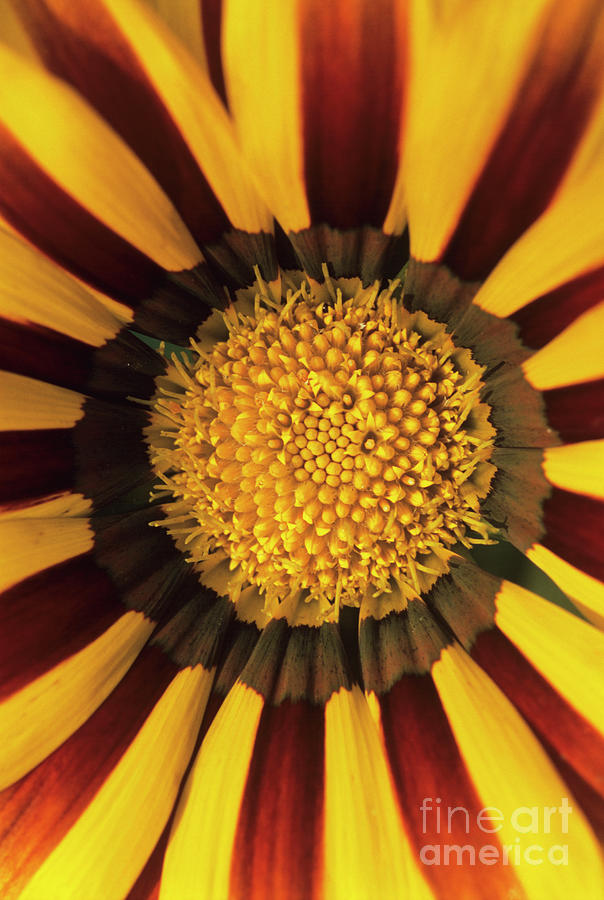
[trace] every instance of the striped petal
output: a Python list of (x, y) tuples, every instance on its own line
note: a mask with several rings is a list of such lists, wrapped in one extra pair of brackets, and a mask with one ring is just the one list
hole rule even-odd
[[(430, 674), (431, 666), (437, 662), (447, 639), (423, 603), (414, 600), (403, 613), (393, 612), (377, 621), (363, 609), (360, 630), (361, 659), (366, 688), (375, 705), (395, 789), (415, 854), (423, 864), (423, 873), (437, 896), (451, 899), (490, 896), (504, 899), (519, 892), (519, 886), (512, 867), (501, 861), (502, 847), (496, 834), (487, 834), (480, 826), (479, 815), (483, 806), (462, 760)], [(477, 860), (484, 844), (495, 845), (501, 855), (486, 865), (468, 864), (468, 856)], [(448, 865), (442, 856), (444, 843), (464, 850), (456, 865), (455, 849)], [(448, 809), (458, 810), (456, 814), (447, 816)]]
[[(0, 48), (0, 68), (4, 89), (0, 94), (0, 118), (3, 124), (2, 155), (5, 166), (13, 159), (15, 164), (40, 171), (51, 184), (56, 185), (87, 211), (86, 215), (94, 217), (140, 251), (168, 270), (178, 271), (193, 268), (200, 260), (200, 253), (166, 196), (136, 157), (91, 108), (69, 87), (5, 48)], [(3, 208), (11, 209), (16, 197), (11, 195), (11, 184), (4, 184)], [(37, 111), (35, 117), (29, 112), (33, 107)]]
[[(535, 544), (526, 550), (527, 557), (548, 575), (568, 596), (572, 598), (574, 603), (587, 619), (600, 627), (604, 629), (604, 585), (600, 579), (591, 575), (569, 562), (564, 557), (552, 551), (549, 547), (539, 543)], [(564, 547), (557, 548), (564, 553)], [(565, 555), (573, 556), (567, 551)]]
[[(131, 745), (81, 816), (43, 864), (21, 895), (24, 899), (57, 896), (79, 898), (85, 895), (92, 900), (124, 896), (133, 884), (168, 819), (183, 775), (193, 750), (211, 683), (211, 674), (199, 666), (180, 672), (165, 691)], [(141, 828), (143, 818), (146, 826)]]
[(414, 64), (410, 93), (406, 175), (413, 256), (423, 260), (442, 259), (465, 280), (483, 279), (517, 238), (547, 208), (593, 112), (600, 91), (603, 27), (600, 5), (592, 0), (574, 4), (538, 1), (530, 3), (495, 3), (446, 4), (442, 9), (415, 3), (412, 24)]
[[(327, 4), (306, 0), (288, 4), (229, 0), (224, 5), (224, 52), (227, 93), (244, 152), (253, 168), (267, 202), (286, 231), (298, 231), (319, 222), (343, 228), (383, 222), (394, 188), (398, 167), (402, 121), (405, 56), (405, 3), (392, 0), (369, 4), (358, 1)], [(396, 231), (403, 229), (398, 209)]]
[(531, 356), (522, 366), (525, 375), (530, 383), (538, 390), (547, 390), (601, 378), (604, 374), (604, 363), (602, 359), (601, 337), (604, 327), (604, 302), (579, 315), (552, 340)]
[(16, 784), (3, 793), (0, 805), (0, 859), (0, 887), (4, 896), (11, 900), (19, 896), (25, 884), (75, 824), (121, 759), (166, 689), (177, 674), (177, 668), (159, 648), (147, 645), (115, 689), (87, 721), (49, 757)]
[(507, 581), (502, 581), (477, 569), (473, 563), (457, 560), (451, 570), (451, 578), (437, 583), (431, 593), (429, 603), (447, 623), (464, 647), (527, 719), (556, 761), (562, 760), (597, 792), (604, 792), (602, 769), (604, 754), (603, 721), (598, 696), (600, 688), (594, 682), (593, 673), (601, 667), (604, 650), (601, 633), (576, 616)]
[(110, 693), (126, 672), (147, 640), (154, 626), (139, 613), (129, 612), (86, 648), (63, 662), (3, 701), (0, 707), (0, 720), (5, 737), (0, 758), (0, 788), (12, 784), (33, 768), (82, 725)]
[(48, 68), (73, 84), (130, 145), (168, 194), (196, 238), (204, 243), (217, 240), (230, 224), (251, 232), (271, 230), (271, 220), (244, 170), (228, 118), (208, 79), (173, 34), (144, 3), (90, 0), (75, 7), (51, 0), (44, 3), (25, 2), (19, 8)]
[[(581, 896), (597, 898), (604, 889), (604, 874), (601, 856), (589, 826), (529, 728), (514, 707), (471, 659), (458, 647), (449, 647), (433, 666), (432, 675), (462, 756), (484, 806), (496, 808), (502, 814), (500, 837), (505, 843), (517, 849), (518, 864), (514, 858), (515, 872), (528, 897), (566, 897), (579, 890)], [(535, 865), (535, 851), (540, 859), (554, 861), (565, 845), (569, 865)], [(552, 810), (546, 822), (543, 818), (545, 808)], [(542, 819), (535, 821), (535, 808)], [(527, 827), (526, 814), (533, 819)]]

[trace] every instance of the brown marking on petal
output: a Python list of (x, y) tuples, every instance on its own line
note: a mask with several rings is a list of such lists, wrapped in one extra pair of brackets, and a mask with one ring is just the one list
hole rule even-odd
[(278, 706), (266, 705), (262, 712), (240, 811), (232, 858), (230, 892), (233, 900), (262, 900), (266, 897), (310, 898), (317, 895), (321, 877), (324, 775), (324, 708), (301, 701), (292, 703), (288, 699)]
[(604, 378), (580, 384), (567, 386), (546, 391), (542, 394), (549, 423), (558, 433), (562, 441), (570, 443), (604, 438)]
[(426, 603), (448, 626), (462, 645), (467, 649), (471, 648), (479, 635), (484, 631), (494, 627), (495, 607), (495, 597), (501, 585), (501, 580), (485, 572), (471, 561), (455, 556), (449, 562), (449, 573), (439, 579), (426, 597)]
[(93, 347), (45, 326), (32, 323), (20, 323), (0, 318), (0, 351), (3, 369), (72, 389), (107, 397), (123, 396), (150, 397), (155, 388), (154, 378), (164, 370), (165, 364), (161, 356), (123, 329), (121, 333), (100, 348)]
[(108, 572), (120, 593), (124, 604), (129, 608), (143, 612), (146, 616), (163, 625), (171, 618), (189, 601), (200, 594), (200, 584), (193, 569), (164, 530), (157, 527), (150, 527), (149, 523), (161, 517), (161, 509), (146, 506), (141, 509), (126, 514), (97, 516), (91, 521), (95, 533), (94, 556), (99, 566)]
[(192, 234), (202, 242), (216, 239), (229, 224), (226, 216), (177, 127), (145, 74), (129, 44), (102, 3), (95, 0), (72, 4), (57, 0), (24, 0), (17, 7), (30, 36), (48, 69), (74, 86), (102, 115), (132, 148), (156, 178), (175, 205)]
[[(485, 832), (478, 827), (477, 816), (483, 806), (460, 755), (436, 689), (429, 675), (405, 675), (386, 693), (379, 697), (385, 745), (397, 793), (411, 842), (417, 853), (427, 845), (456, 845), (473, 847), (476, 858), (484, 844), (494, 845), (499, 851), (494, 865), (455, 865), (456, 855), (452, 854), (453, 865), (422, 865), (422, 872), (442, 900), (481, 900), (486, 897), (499, 899), (524, 896), (511, 866), (503, 864), (501, 847), (497, 834)], [(423, 822), (422, 805), (428, 797), (432, 811), (427, 810)], [(447, 809), (461, 808), (450, 816), (450, 828)], [(441, 811), (440, 824), (435, 813), (439, 807)]]
[(149, 489), (154, 478), (143, 441), (143, 429), (148, 425), (149, 415), (148, 410), (129, 404), (108, 403), (101, 400), (87, 399), (84, 404), (84, 415), (75, 426), (71, 433), (76, 455), (76, 474), (74, 480), (74, 488), (93, 500), (94, 511), (100, 510), (108, 504), (113, 504), (113, 512), (147, 503)]
[(405, 674), (424, 674), (430, 671), (432, 665), (439, 657), (442, 650), (449, 642), (449, 637), (436, 622), (433, 615), (420, 598), (409, 601), (408, 608), (401, 612), (393, 612), (379, 621), (371, 617), (361, 618), (359, 634), (360, 655), (365, 689), (381, 695), (391, 689)]
[(350, 689), (351, 681), (337, 627), (333, 622), (318, 627), (310, 626), (288, 626), (286, 619), (273, 619), (264, 629), (256, 646), (240, 677), (242, 682), (276, 705), (288, 701), (294, 703), (303, 700), (318, 704), (324, 704), (334, 692), (342, 688)]
[(598, 0), (586, 0), (570, 6), (562, 0), (548, 14), (532, 60), (519, 87), (511, 109), (477, 181), (443, 257), (443, 262), (465, 280), (484, 279), (506, 251), (549, 205), (578, 144), (600, 92), (602, 41), (602, 7)]
[(575, 567), (584, 571), (596, 579), (604, 580), (604, 502), (593, 498), (554, 488), (550, 497), (544, 504), (543, 519), (546, 533), (541, 543)]
[(276, 254), (275, 240), (273, 234), (261, 232), (255, 234), (233, 229), (223, 234), (218, 242), (204, 246), (204, 254), (209, 264), (216, 272), (216, 276), (221, 284), (225, 283), (232, 288), (238, 288), (248, 286), (254, 283), (255, 279), (254, 267), (257, 265), (264, 280), (271, 281), (277, 277), (279, 270)]
[(298, 232), (289, 232), (288, 237), (299, 262), (288, 261), (286, 268), (302, 268), (312, 278), (323, 280), (322, 265), (328, 260), (330, 273), (334, 277), (360, 277), (365, 285), (376, 279), (393, 278), (399, 274), (408, 257), (408, 232), (400, 236), (385, 235), (380, 229), (370, 227), (356, 228), (344, 231), (332, 228), (328, 225), (315, 225)]
[(15, 431), (2, 433), (2, 464), (0, 468), (0, 506), (10, 505), (38, 497), (55, 494), (73, 489), (75, 481), (75, 464), (74, 451), (70, 431), (66, 429), (47, 429), (38, 431)]
[(4, 699), (72, 655), (81, 650), (107, 630), (123, 613), (123, 607), (109, 578), (95, 566), (92, 557), (88, 554), (51, 567), (26, 579), (3, 593), (0, 605), (0, 699)]
[(0, 809), (0, 840), (2, 864), (0, 868), (0, 889), (4, 900), (15, 900), (25, 884), (86, 808), (99, 788), (118, 762), (177, 671), (166, 655), (157, 648), (145, 648), (124, 678), (109, 697), (80, 729), (39, 766), (3, 793)]
[(480, 635), (471, 651), (472, 656), (499, 686), (529, 722), (540, 738), (545, 740), (596, 790), (604, 796), (604, 737), (585, 719), (532, 667), (530, 663), (505, 635), (498, 630), (493, 629)]
[(346, 229), (366, 223), (379, 227), (383, 223), (391, 198), (398, 167), (399, 138), (403, 101), (405, 49), (396, 0), (373, 0), (372, 4), (357, 0), (309, 0), (300, 6), (301, 73), (305, 179), (312, 221)]
[(216, 598), (213, 591), (200, 586), (200, 594), (179, 610), (176, 614), (153, 639), (151, 643), (157, 643), (177, 664), (183, 668), (200, 664), (208, 671), (217, 665), (226, 633), (235, 611), (232, 603), (224, 598)]
[(601, 301), (604, 295), (604, 266), (582, 274), (536, 299), (519, 310), (511, 317), (518, 326), (521, 338), (526, 345), (534, 349), (541, 348), (555, 337), (579, 316)]
[(484, 502), (483, 511), (488, 520), (501, 529), (508, 538), (515, 546), (524, 551), (534, 543), (540, 541), (544, 531), (542, 513), (543, 503), (551, 492), (551, 486), (545, 477), (542, 466), (543, 454), (540, 449), (516, 449), (495, 447), (491, 460), (497, 469), (492, 481), (490, 493)]

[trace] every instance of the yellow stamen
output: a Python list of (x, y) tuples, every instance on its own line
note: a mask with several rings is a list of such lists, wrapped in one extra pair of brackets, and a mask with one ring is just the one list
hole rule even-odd
[(218, 550), (228, 554), (237, 592), (243, 583), (258, 586), (271, 606), (302, 590), (324, 614), (336, 617), (341, 604), (359, 605), (364, 595), (386, 593), (394, 582), (411, 597), (445, 569), (446, 549), (456, 543), (488, 542), (491, 527), (480, 517), (479, 506), (495, 468), (488, 461), (495, 433), (488, 421), (488, 407), (480, 402), (482, 369), (473, 362), (468, 351), (457, 349), (445, 329), (421, 313), (408, 313), (402, 304), (400, 284), (362, 286), (357, 279), (316, 283), (298, 273), (278, 308), (258, 282), (252, 316), (227, 313), (228, 338), (203, 354), (192, 344), (192, 361), (181, 361), (172, 370), (176, 391), (163, 390), (155, 408), (175, 425), (152, 450), (152, 460), (160, 478), (154, 494), (176, 501), (163, 522), (175, 536), (183, 534), (183, 516), (188, 519), (187, 549), (191, 560), (199, 563)]

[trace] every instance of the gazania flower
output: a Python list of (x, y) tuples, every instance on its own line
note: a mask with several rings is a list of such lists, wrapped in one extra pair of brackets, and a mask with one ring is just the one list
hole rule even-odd
[[(0, 300), (2, 351), (2, 502), (1, 893), (29, 900), (399, 898), (602, 898), (604, 879), (597, 836), (603, 822), (602, 578), (604, 242), (604, 16), (600, 0), (238, 0), (158, 3), (159, 13), (138, 0), (19, 0), (3, 10), (0, 58)], [(521, 551), (568, 595), (567, 609), (477, 565), (494, 542)]]

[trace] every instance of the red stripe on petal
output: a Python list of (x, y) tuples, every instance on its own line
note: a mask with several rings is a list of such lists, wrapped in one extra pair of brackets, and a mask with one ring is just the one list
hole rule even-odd
[(228, 220), (179, 131), (150, 83), (127, 42), (120, 33), (102, 3), (92, 0), (82, 3), (67, 4), (53, 0), (23, 0), (18, 6), (30, 35), (49, 70), (72, 84), (101, 114), (134, 150), (171, 198), (194, 237), (203, 242), (214, 240), (228, 227)]
[(0, 809), (0, 849), (3, 864), (0, 868), (0, 891), (4, 900), (16, 898), (26, 882), (76, 821), (122, 756), (176, 672), (176, 668), (161, 651), (155, 648), (146, 648), (114, 691), (91, 718), (67, 741), (33, 771), (3, 793)]
[(54, 494), (69, 490), (73, 487), (75, 478), (74, 468), (75, 464), (74, 452), (69, 429), (50, 429), (38, 431), (24, 431), (2, 432), (2, 464), (0, 468), (0, 506), (19, 504), (27, 499)]
[(221, 54), (223, 10), (223, 0), (203, 0), (202, 9), (202, 15), (203, 35), (210, 78), (217, 92), (226, 104), (227, 100)]
[(371, 4), (358, 0), (308, 0), (301, 5), (301, 69), (305, 178), (312, 222), (329, 224), (341, 228), (368, 225), (381, 226), (389, 206), (398, 167), (399, 136), (403, 97), (403, 69), (405, 54), (398, 18), (398, 0), (375, 0)]
[(20, 144), (15, 140), (7, 129), (0, 125), (0, 211), (13, 226), (30, 241), (65, 268), (102, 291), (133, 305), (153, 292), (154, 287), (162, 280), (163, 270), (150, 259), (99, 221), (50, 178)]
[(160, 355), (135, 337), (123, 331), (105, 345), (97, 348), (41, 325), (29, 323), (24, 324), (0, 318), (0, 357), (3, 369), (72, 389), (107, 397), (122, 396), (150, 397), (155, 389), (154, 377), (165, 371), (165, 363)]
[(548, 421), (557, 431), (562, 440), (570, 443), (604, 438), (604, 378), (595, 381), (544, 391), (542, 395), (546, 410)]
[(0, 354), (3, 369), (38, 379), (51, 381), (55, 384), (74, 389), (81, 389), (92, 367), (94, 348), (44, 326), (32, 324), (23, 324), (0, 318)]
[(604, 795), (604, 739), (580, 714), (576, 712), (532, 666), (506, 636), (496, 629), (481, 633), (472, 648), (471, 654), (481, 666), (502, 689), (529, 722), (540, 737), (544, 739), (588, 782)]
[[(477, 817), (483, 805), (476, 793), (463, 763), (435, 687), (429, 675), (404, 676), (389, 692), (379, 697), (387, 752), (411, 842), (425, 864), (421, 872), (433, 885), (440, 899), (451, 900), (522, 896), (511, 867), (503, 864), (500, 851), (493, 865), (455, 865), (456, 855), (451, 856), (453, 865), (430, 865), (435, 856), (423, 848), (434, 845), (452, 845), (474, 847), (477, 861), (480, 849), (486, 845), (499, 846), (497, 835), (478, 827)], [(449, 816), (448, 810), (460, 809)]]
[[(564, 2), (551, 12), (550, 19), (541, 35), (535, 56), (517, 93), (511, 112), (500, 133), (475, 186), (443, 258), (444, 262), (458, 275), (468, 281), (484, 279), (505, 252), (548, 206), (564, 174), (599, 95), (599, 47), (593, 36), (602, 10), (600, 1), (587, 0), (573, 7)], [(569, 29), (567, 36), (561, 34), (562, 28)]]
[(108, 577), (95, 565), (90, 556), (84, 556), (56, 565), (21, 582), (3, 594), (0, 603), (0, 700), (5, 698), (92, 642), (111, 626), (125, 612), (115, 589)]
[[(153, 852), (127, 896), (125, 900), (159, 900), (160, 883), (164, 857), (171, 829), (172, 819), (170, 819)], [(183, 783), (187, 782), (185, 776)]]
[(522, 341), (529, 347), (537, 349), (545, 345), (576, 319), (580, 315), (601, 301), (604, 295), (604, 266), (584, 274), (540, 297), (518, 311), (511, 318), (518, 324)]
[(546, 534), (541, 542), (552, 551), (579, 569), (600, 580), (604, 580), (604, 503), (593, 498), (554, 488), (551, 497), (544, 503), (543, 518)]
[(572, 766), (561, 757), (545, 740), (545, 746), (553, 762), (559, 771), (570, 792), (579, 805), (582, 812), (586, 817), (600, 842), (604, 846), (604, 805), (601, 792), (597, 792), (579, 776)]
[(231, 872), (231, 897), (249, 900), (264, 900), (267, 896), (283, 898), (311, 898), (317, 894), (321, 873), (324, 777), (324, 708), (303, 702), (291, 704), (287, 701), (278, 706), (266, 706), (262, 713), (237, 827)]

